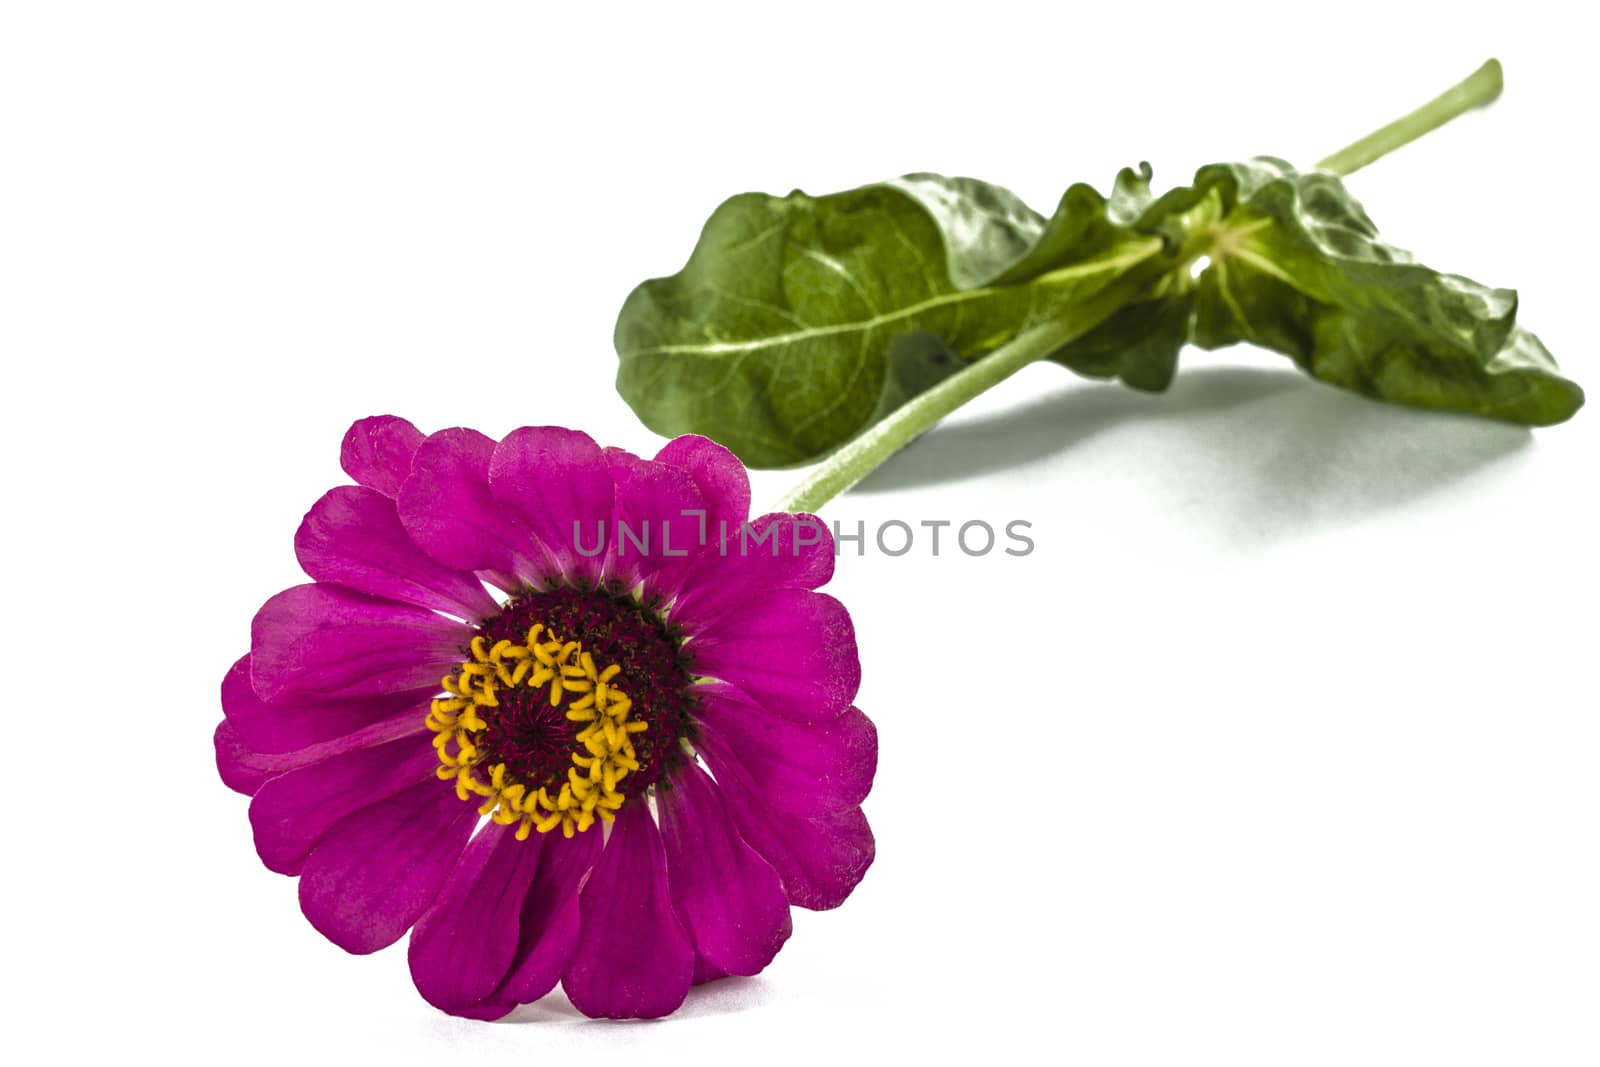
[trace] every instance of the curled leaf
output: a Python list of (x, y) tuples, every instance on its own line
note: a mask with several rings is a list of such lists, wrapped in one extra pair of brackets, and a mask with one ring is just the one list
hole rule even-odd
[(1204, 167), (1193, 186), (1216, 198), (1220, 220), (1198, 288), (1191, 340), (1208, 349), (1246, 341), (1286, 354), (1316, 379), (1382, 400), (1473, 413), (1536, 427), (1569, 419), (1584, 403), (1581, 387), (1561, 376), (1554, 360), (1535, 336), (1516, 325), (1517, 294), (1418, 265), (1407, 252), (1381, 242), (1375, 226), (1337, 177), (1324, 173), (1298, 174), (1280, 161), (1259, 160), (1243, 165)]

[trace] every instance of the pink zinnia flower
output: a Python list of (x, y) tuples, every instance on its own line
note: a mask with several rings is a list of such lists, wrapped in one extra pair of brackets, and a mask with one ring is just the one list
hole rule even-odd
[[(860, 809), (876, 768), (874, 726), (852, 705), (860, 673), (852, 625), (843, 605), (816, 590), (832, 576), (835, 547), (822, 525), (806, 516), (767, 514), (750, 525), (761, 540), (736, 538), (750, 508), (747, 474), (730, 452), (702, 437), (678, 437), (651, 460), (599, 446), (583, 433), (552, 427), (520, 428), (498, 443), (468, 428), (423, 435), (402, 418), (361, 419), (345, 436), (341, 464), (358, 485), (333, 488), (307, 514), (294, 544), (312, 581), (271, 597), (252, 621), (251, 650), (225, 677), (215, 751), (224, 783), (248, 795), (257, 851), (270, 870), (300, 877), (301, 910), (319, 931), (350, 953), (375, 952), (412, 930), (408, 957), (418, 991), (452, 1014), (493, 1019), (562, 985), (572, 1002), (589, 1016), (656, 1017), (676, 1009), (693, 983), (762, 971), (791, 934), (790, 905), (823, 910), (843, 902), (873, 860), (874, 840)], [(651, 544), (615, 535), (619, 521)]]

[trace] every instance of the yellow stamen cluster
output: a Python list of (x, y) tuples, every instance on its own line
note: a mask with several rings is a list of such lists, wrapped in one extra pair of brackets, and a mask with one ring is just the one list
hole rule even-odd
[[(442, 765), (437, 770), (440, 780), (454, 780), (457, 793), (464, 801), (475, 795), (485, 798), (479, 810), (501, 825), (520, 823), (515, 836), (524, 841), (535, 828), (542, 834), (560, 826), (565, 837), (590, 828), (599, 819), (609, 823), (624, 800), (617, 786), (629, 772), (640, 770), (630, 735), (646, 730), (647, 723), (628, 720), (631, 703), (628, 696), (610, 684), (621, 670), (616, 664), (600, 669), (578, 641), (564, 641), (536, 623), (522, 645), (505, 638), (492, 646), (480, 635), (471, 642), (472, 659), (440, 683), (446, 695), (434, 700), (427, 720)], [(569, 697), (566, 720), (588, 724), (575, 735), (578, 751), (573, 751), (565, 782), (526, 783), (514, 780), (503, 762), (483, 765), (482, 737), (502, 693), (520, 687), (547, 691), (551, 707), (560, 707), (564, 695)]]

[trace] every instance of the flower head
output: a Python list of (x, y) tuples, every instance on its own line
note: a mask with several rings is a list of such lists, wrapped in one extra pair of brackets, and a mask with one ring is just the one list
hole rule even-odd
[(341, 463), (357, 484), (331, 489), (303, 519), (294, 547), (311, 582), (274, 595), (254, 617), (250, 652), (225, 676), (215, 746), (223, 782), (248, 795), (257, 851), (270, 870), (300, 877), (301, 910), (317, 929), (348, 952), (375, 952), (411, 931), (409, 958), (415, 984), (427, 1001), (452, 1014), (493, 1019), (562, 985), (574, 1004), (589, 1016), (654, 1017), (674, 1011), (695, 982), (761, 971), (790, 935), (789, 905), (820, 909), (841, 904), (873, 860), (874, 840), (860, 809), (876, 767), (876, 732), (852, 703), (860, 677), (853, 627), (843, 605), (817, 590), (833, 573), (833, 538), (811, 517), (775, 513), (750, 522), (747, 475), (732, 454), (705, 438), (679, 437), (648, 461), (560, 427), (524, 427), (498, 442), (466, 428), (423, 435), (402, 418), (361, 419), (345, 437)]

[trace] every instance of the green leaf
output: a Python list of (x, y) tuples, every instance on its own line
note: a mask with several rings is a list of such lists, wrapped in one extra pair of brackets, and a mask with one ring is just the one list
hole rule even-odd
[(816, 199), (797, 191), (783, 198), (752, 194), (733, 197), (714, 212), (685, 268), (674, 276), (645, 282), (630, 295), (617, 321), (618, 389), (647, 425), (661, 434), (700, 433), (724, 443), (754, 467), (805, 463), (829, 452), (961, 364), (986, 354), (1032, 325), (1060, 317), (1115, 283), (1133, 293), (1144, 283), (1137, 271), (1157, 258), (1162, 242), (1124, 229), (1105, 229), (1113, 237), (1014, 284), (983, 284), (1033, 247), (1043, 223), (1009, 193), (981, 183), (923, 175)]
[(1152, 197), (1148, 166), (1119, 173), (1108, 198), (1084, 184), (1071, 185), (1047, 220), (999, 186), (923, 173), (828, 197), (744, 195), (728, 200), (713, 214), (683, 271), (637, 287), (617, 320), (618, 389), (649, 427), (663, 434), (701, 433), (723, 442), (752, 466), (785, 466), (818, 459), (956, 371), (1035, 326), (1058, 321), (1075, 325), (1048, 358), (1079, 373), (1157, 392), (1169, 385), (1185, 342), (1213, 348), (1243, 341), (1281, 352), (1322, 381), (1381, 399), (1543, 425), (1570, 417), (1584, 400), (1535, 337), (1515, 325), (1516, 294), (1427, 269), (1380, 239), (1362, 208), (1333, 174), (1298, 174), (1281, 160), (1265, 158), (1201, 168), (1192, 185)]
[(1194, 189), (1215, 193), (1223, 217), (1210, 236), (1209, 266), (1199, 278), (1191, 340), (1202, 347), (1217, 348), (1243, 341), (1284, 353), (1317, 379), (1385, 401), (1467, 412), (1528, 425), (1548, 425), (1569, 419), (1584, 403), (1581, 387), (1559, 375), (1556, 363), (1536, 337), (1516, 325), (1517, 294), (1423, 267), (1404, 251), (1382, 242), (1373, 223), (1337, 177), (1324, 173), (1297, 174), (1283, 162), (1265, 159), (1246, 164), (1209, 166), (1197, 173)]
[(1128, 304), (1097, 326), (1048, 358), (1084, 376), (1099, 379), (1120, 379), (1130, 387), (1147, 392), (1164, 392), (1177, 370), (1179, 353), (1188, 339), (1193, 306), (1193, 292), (1176, 289), (1165, 295)]

